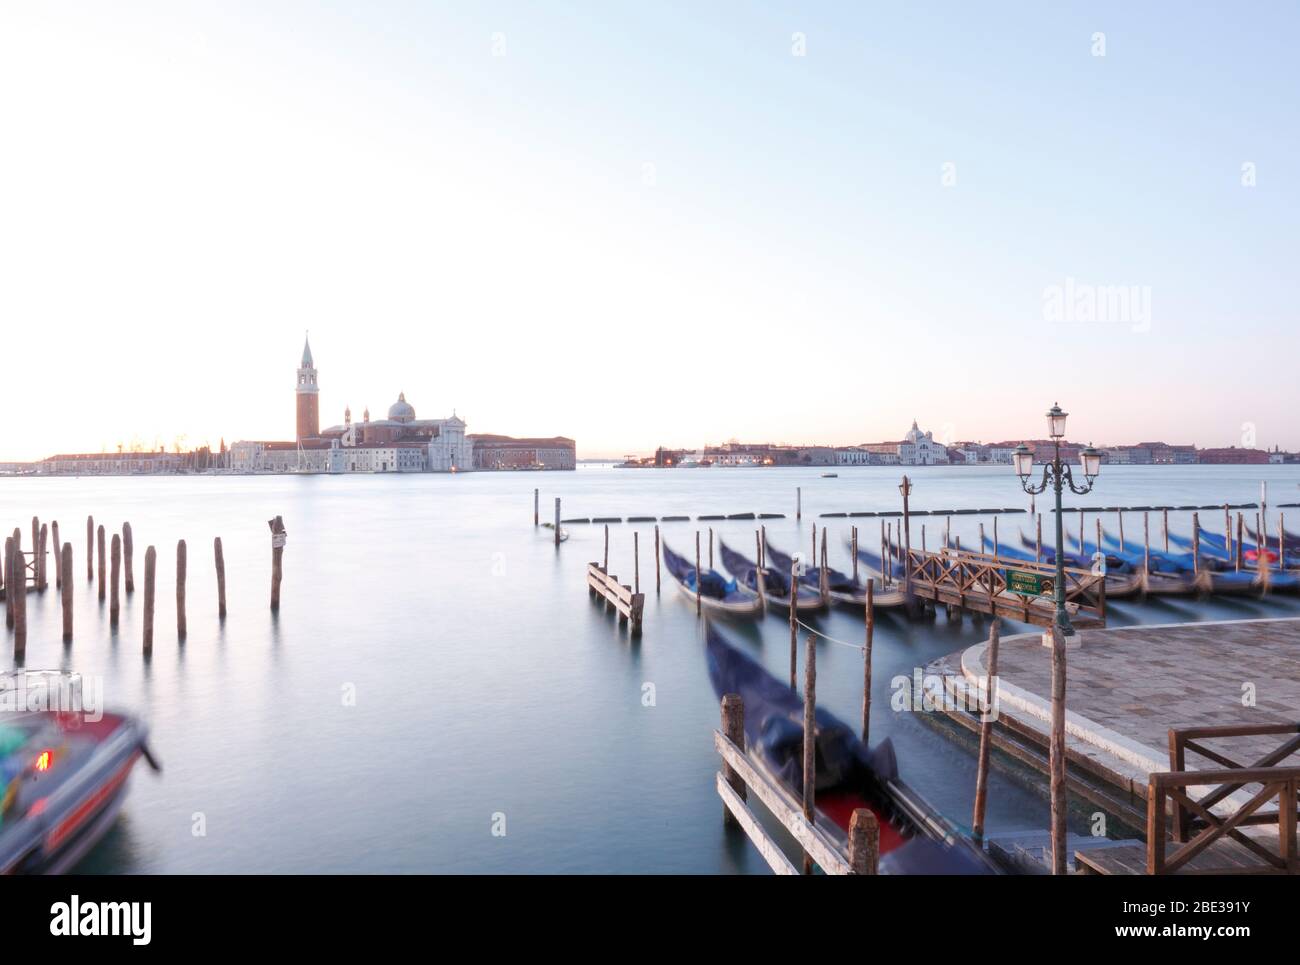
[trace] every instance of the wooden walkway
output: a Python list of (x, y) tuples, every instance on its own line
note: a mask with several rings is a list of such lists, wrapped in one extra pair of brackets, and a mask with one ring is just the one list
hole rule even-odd
[[(1041, 626), (1051, 626), (1055, 616), (1055, 605), (1052, 597), (1056, 576), (1055, 565), (986, 554), (945, 548), (937, 551), (911, 550), (906, 551), (906, 587), (916, 598)], [(1066, 611), (1077, 630), (1105, 626), (1105, 575), (1078, 568), (1065, 567)]]
[[(1177, 875), (1231, 875), (1286, 874), (1283, 870), (1266, 867), (1244, 846), (1230, 839), (1219, 839), (1192, 858), (1184, 865), (1171, 873)], [(1107, 875), (1147, 875), (1147, 846), (1141, 843), (1108, 848), (1075, 852), (1075, 860), (1080, 874)]]

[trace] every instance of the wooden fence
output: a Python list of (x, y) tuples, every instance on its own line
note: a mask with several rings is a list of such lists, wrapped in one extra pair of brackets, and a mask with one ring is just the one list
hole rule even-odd
[[(916, 597), (1036, 625), (1049, 626), (1054, 622), (1055, 606), (1052, 594), (1056, 577), (1055, 565), (948, 548), (935, 551), (907, 550), (905, 587)], [(1105, 626), (1105, 575), (1081, 568), (1065, 567), (1065, 600), (1071, 622), (1077, 629)], [(1008, 587), (1008, 570), (1032, 578), (1041, 588), (1037, 594), (1022, 594)]]
[(627, 620), (633, 633), (641, 633), (644, 602), (644, 593), (634, 592), (632, 587), (618, 582), (617, 577), (607, 573), (605, 567), (595, 562), (589, 562), (587, 569), (587, 583), (589, 590), (613, 605), (619, 614), (621, 620)]

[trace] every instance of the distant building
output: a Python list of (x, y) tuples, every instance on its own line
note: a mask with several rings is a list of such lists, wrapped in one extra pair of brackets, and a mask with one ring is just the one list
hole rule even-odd
[(576, 466), (576, 448), (574, 440), (564, 437), (538, 438), (515, 438), (507, 436), (482, 434), (469, 436), (474, 468), (485, 470), (574, 470)]
[(121, 451), (113, 453), (83, 454), (61, 454), (48, 457), (35, 464), (33, 468), (37, 474), (82, 475), (140, 475), (203, 471), (224, 465), (225, 454), (213, 454), (208, 447), (188, 452), (167, 452), (163, 451), (143, 452)]
[(902, 440), (864, 444), (860, 447), (881, 456), (894, 458), (882, 460), (881, 464), (920, 465), (941, 465), (950, 463), (946, 446), (934, 440), (932, 432), (922, 432), (914, 419), (910, 430)]
[(1234, 447), (1207, 449), (1199, 450), (1198, 455), (1200, 464), (1269, 464), (1271, 455), (1265, 450), (1249, 448), (1240, 448)]
[(420, 420), (402, 392), (388, 410), (387, 418), (372, 421), (367, 407), (360, 423), (353, 423), (350, 406), (345, 408), (343, 423), (321, 430), (319, 426), (319, 381), (309, 343), (305, 340), (295, 387), (295, 439), (291, 441), (238, 441), (231, 446), (230, 468), (240, 472), (311, 472), (315, 473), (461, 471), (474, 469), (473, 449), (465, 434), (466, 423), (454, 414), (447, 419)]

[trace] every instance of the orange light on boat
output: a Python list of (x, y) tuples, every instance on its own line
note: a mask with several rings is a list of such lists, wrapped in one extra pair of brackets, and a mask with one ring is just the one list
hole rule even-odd
[(48, 770), (52, 762), (52, 752), (44, 749), (36, 759), (35, 764), (35, 769), (39, 772), (44, 772)]

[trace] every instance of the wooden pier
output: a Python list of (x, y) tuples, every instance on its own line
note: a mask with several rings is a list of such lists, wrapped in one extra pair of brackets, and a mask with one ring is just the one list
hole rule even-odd
[(641, 633), (645, 594), (634, 590), (632, 586), (619, 583), (617, 577), (607, 573), (606, 567), (596, 562), (590, 562), (587, 567), (586, 580), (590, 592), (601, 598), (608, 604), (612, 604), (618, 613), (621, 620), (628, 621), (631, 633), (637, 634)]
[(936, 709), (972, 732), (981, 729), (980, 717), (965, 709), (993, 675), (995, 722), (987, 731), (993, 746), (1026, 765), (1046, 773), (1054, 734), (1058, 734), (1068, 768), (1063, 777), (1069, 795), (1085, 799), (1145, 835), (1145, 841), (1118, 842), (1104, 848), (1072, 849), (1074, 864), (1085, 874), (1300, 874), (1296, 859), (1297, 795), (1300, 791), (1300, 678), (1290, 671), (1300, 650), (1300, 618), (1085, 630), (1070, 640), (1069, 697), (1058, 720), (1052, 709), (1053, 659), (1038, 633), (1003, 638), (997, 646), (996, 667), (990, 668), (993, 640), (934, 661), (926, 671), (954, 701)]
[[(1014, 559), (944, 547), (938, 551), (905, 550), (905, 587), (914, 597), (979, 613), (1002, 617), (1041, 626), (1051, 626), (1055, 616), (1054, 589), (1056, 570), (1053, 564)], [(1066, 609), (1075, 628), (1092, 628), (1105, 626), (1105, 574), (1067, 566), (1064, 570)]]

